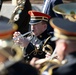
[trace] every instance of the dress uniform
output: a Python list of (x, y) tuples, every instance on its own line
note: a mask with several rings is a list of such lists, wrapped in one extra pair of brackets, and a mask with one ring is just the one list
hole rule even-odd
[[(50, 39), (52, 36), (51, 37), (47, 31), (47, 28), (43, 33), (38, 36), (33, 35), (29, 37), (30, 42), (31, 41), (28, 46), (29, 47), (25, 48), (25, 57), (26, 55), (25, 59), (30, 60), (34, 57), (40, 58), (44, 58), (45, 56), (45, 51), (44, 53), (43, 48), (45, 45), (46, 47), (46, 50), (50, 51), (48, 50), (53, 51), (55, 47), (55, 43), (50, 41)], [(42, 21), (48, 22), (48, 20), (50, 17), (50, 16), (40, 12), (34, 11), (30, 11), (28, 12), (31, 17), (31, 19), (29, 23), (31, 25), (36, 24)], [(47, 44), (49, 47), (46, 46)], [(45, 40), (46, 40), (46, 41), (45, 42)], [(27, 57), (27, 58), (26, 59), (26, 57)]]
[[(60, 39), (69, 40), (73, 41), (74, 42), (75, 41), (76, 43), (76, 25), (75, 27), (76, 23), (71, 21), (70, 21), (66, 19), (56, 18), (55, 18), (51, 20), (50, 21), (51, 26), (54, 28), (54, 37), (50, 39), (53, 41)], [(76, 73), (76, 51), (73, 49), (72, 48), (71, 46), (72, 51), (73, 50), (74, 50), (74, 51), (67, 54), (66, 55), (64, 58), (64, 60), (65, 60), (67, 61), (63, 64), (57, 65), (56, 63), (56, 66), (53, 62), (53, 64), (49, 63), (51, 64), (47, 66), (49, 67), (45, 69), (42, 75), (75, 75)], [(63, 62), (62, 60), (61, 64)], [(68, 45), (67, 47), (69, 47)], [(69, 52), (69, 49), (68, 50)]]

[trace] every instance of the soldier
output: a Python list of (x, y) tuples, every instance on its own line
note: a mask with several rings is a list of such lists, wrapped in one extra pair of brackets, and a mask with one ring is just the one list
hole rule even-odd
[[(49, 33), (47, 31), (47, 24), (48, 20), (50, 17), (50, 16), (43, 13), (31, 10), (31, 11), (28, 12), (31, 17), (31, 19), (29, 23), (31, 26), (31, 32), (32, 30), (31, 36), (29, 36), (26, 38), (27, 37), (23, 38), (25, 37), (17, 38), (17, 37), (21, 35), (20, 32), (15, 32), (13, 35), (13, 39), (15, 39), (14, 42), (21, 45), (21, 46), (26, 47), (24, 49), (25, 55), (25, 59), (30, 61), (33, 57), (40, 58), (44, 58), (46, 53), (45, 54), (46, 51), (45, 50), (50, 51), (48, 52), (52, 52), (53, 51), (55, 47), (55, 43), (50, 41), (50, 38), (53, 36), (49, 36)], [(44, 46), (44, 51), (43, 52), (43, 48)]]
[(54, 62), (51, 66), (51, 62), (49, 67), (48, 65), (48, 68), (44, 71), (42, 75), (45, 75), (43, 74), (48, 75), (75, 75), (76, 73), (76, 26), (75, 28), (76, 23), (68, 20), (67, 19), (55, 18), (51, 20), (50, 23), (51, 25), (54, 29), (54, 36), (56, 36), (51, 39), (52, 41), (56, 41), (56, 48), (55, 49), (58, 57), (57, 58), (61, 63), (61, 64), (57, 66), (58, 65), (54, 65), (53, 66)]

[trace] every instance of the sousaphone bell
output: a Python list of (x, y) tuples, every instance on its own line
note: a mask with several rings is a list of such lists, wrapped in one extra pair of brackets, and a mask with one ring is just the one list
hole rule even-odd
[(76, 22), (76, 3), (67, 3), (63, 4), (56, 5), (53, 7), (53, 11), (58, 14), (63, 15), (64, 18), (74, 22)]

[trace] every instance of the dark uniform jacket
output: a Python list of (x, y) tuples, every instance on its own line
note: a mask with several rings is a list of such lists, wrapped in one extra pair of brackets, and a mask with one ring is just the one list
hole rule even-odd
[(67, 63), (57, 69), (54, 69), (53, 74), (54, 75), (76, 75), (76, 52), (74, 52), (70, 54), (65, 58), (67, 59)]
[[(46, 32), (48, 31), (44, 31), (41, 35), (37, 37), (35, 36), (31, 36), (30, 39), (31, 42), (29, 44), (27, 48), (25, 48), (25, 59), (30, 60), (31, 60), (32, 57), (43, 58), (45, 57), (45, 53), (46, 52), (42, 51), (45, 40), (49, 37), (51, 36)], [(55, 43), (50, 41), (50, 39), (47, 39), (49, 40), (45, 43), (47, 44), (51, 46), (52, 46), (53, 50), (55, 47)]]

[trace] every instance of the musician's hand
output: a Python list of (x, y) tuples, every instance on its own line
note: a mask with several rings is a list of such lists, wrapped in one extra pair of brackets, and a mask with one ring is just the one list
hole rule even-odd
[(45, 58), (49, 58), (51, 55), (51, 53), (47, 52), (45, 56)]
[(31, 64), (32, 66), (37, 68), (38, 69), (42, 66), (38, 64), (35, 64), (35, 63), (38, 59), (39, 61), (39, 59), (35, 57), (34, 56), (30, 62), (30, 66)]
[[(15, 43), (23, 47), (27, 47), (29, 43), (30, 42), (26, 39), (28, 38), (23, 37), (21, 35), (23, 35), (19, 32), (15, 32), (13, 35), (13, 39)], [(19, 36), (20, 36), (21, 36), (20, 38)]]

